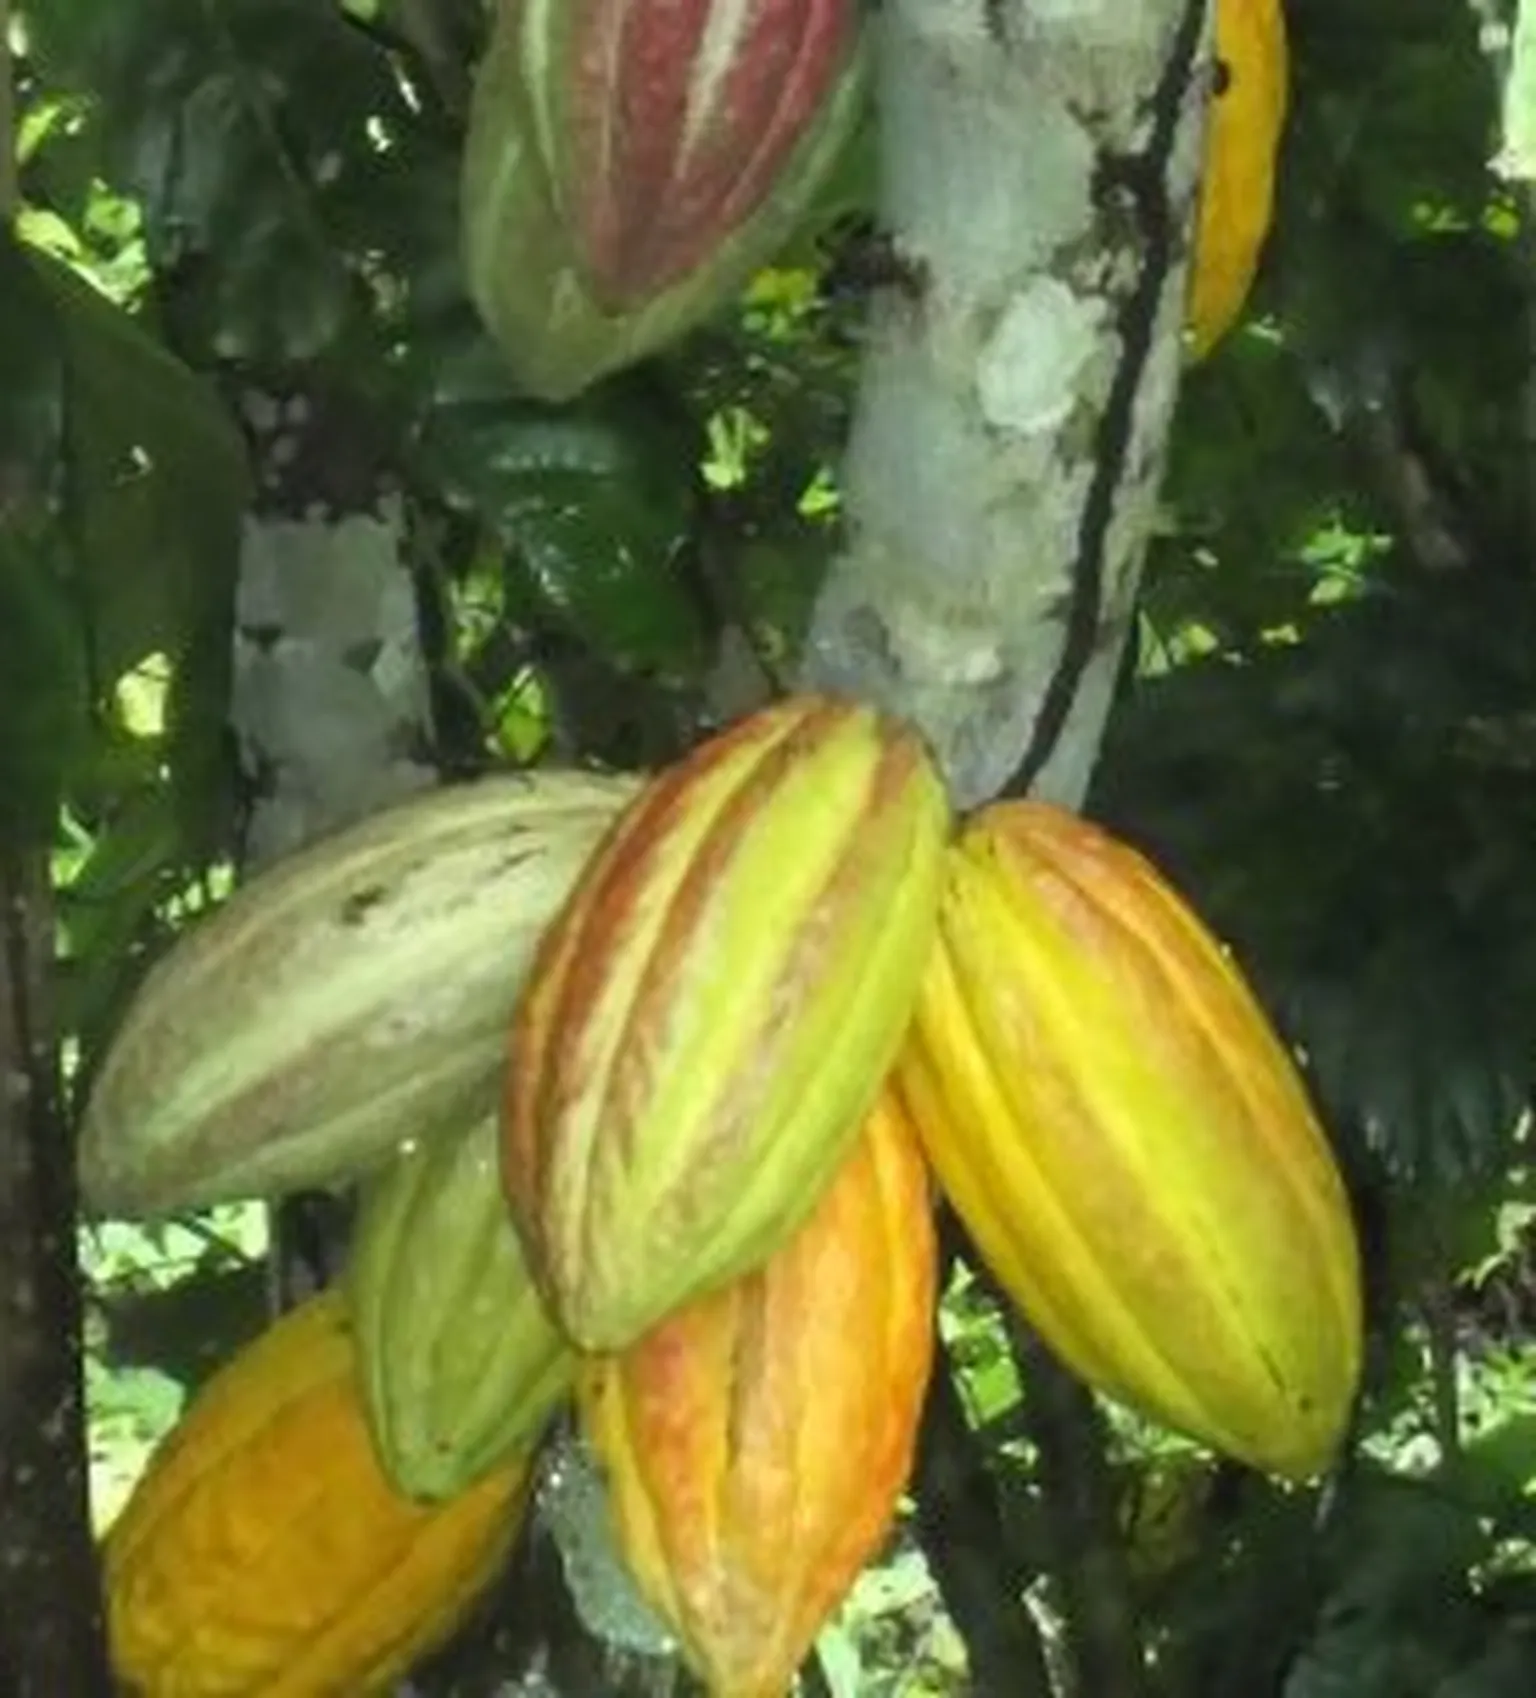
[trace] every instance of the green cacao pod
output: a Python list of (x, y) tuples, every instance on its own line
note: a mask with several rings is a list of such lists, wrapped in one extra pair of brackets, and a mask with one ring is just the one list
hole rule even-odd
[(365, 1409), (384, 1470), (398, 1491), (417, 1500), (449, 1500), (537, 1440), (550, 1414), (570, 1389), (575, 1360), (530, 1281), (499, 1182), (497, 1121), (494, 1112), (480, 1121), (422, 1139), (369, 1179), (363, 1194), (346, 1277)]
[(681, 1310), (621, 1355), (595, 1359), (581, 1371), (579, 1404), (584, 1429), (606, 1473), (619, 1548), (643, 1596), (676, 1633), (689, 1661), (715, 1698), (783, 1698), (818, 1633), (888, 1532), (910, 1470), (933, 1351), (937, 1261), (928, 1172), (908, 1119), (888, 1090), (809, 1220), (756, 1272)]
[(486, 1112), (495, 1105), (507, 1023), (540, 934), (570, 890), (587, 855), (636, 787), (635, 781), (569, 770), (487, 779), (396, 804), (265, 869), (183, 937), (147, 975), (102, 1063), (83, 1119), (80, 1155), (83, 1196), (94, 1213), (116, 1216), (154, 1215), (288, 1189), (329, 1187), (356, 1178), (426, 1126)]
[(543, 942), (514, 1020), (504, 1102), (503, 1177), (530, 1267), (556, 1319), (583, 1349), (620, 1350), (681, 1304), (759, 1265), (811, 1211), (850, 1145), (896, 1054), (932, 942), (949, 812), (940, 779), (913, 732), (866, 707), (803, 695), (749, 716), (652, 780), (621, 817)]
[(1307, 1476), (1327, 1465), (1343, 1434), (1360, 1370), (1362, 1325), (1358, 1251), (1344, 1186), (1295, 1066), (1228, 955), (1146, 859), (1085, 821), (1043, 803), (995, 803), (972, 818), (949, 856), (939, 938), (898, 1075), (937, 1175), (995, 1276), (1049, 1345), (1087, 1382), (1237, 1459), (1284, 1475)]
[(464, 165), (462, 200), (463, 245), (471, 294), (519, 380), (531, 394), (565, 400), (601, 376), (660, 348), (727, 303), (794, 230), (835, 163), (861, 112), (865, 80), (859, 0), (501, 0), (474, 87)]

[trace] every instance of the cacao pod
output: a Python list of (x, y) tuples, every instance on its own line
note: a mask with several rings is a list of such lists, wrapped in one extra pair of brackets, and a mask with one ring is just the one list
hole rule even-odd
[(104, 1557), (111, 1655), (118, 1678), (144, 1698), (332, 1698), (384, 1694), (415, 1661), (448, 1637), (508, 1555), (526, 1503), (531, 1468), (526, 1457), (491, 1475), (449, 1505), (412, 1505), (389, 1488), (375, 1457), (357, 1393), (354, 1358), (342, 1298), (328, 1291), (293, 1309), (243, 1350), (204, 1387), (155, 1454), (107, 1536)]
[(1216, 0), (1215, 45), (1218, 80), (1208, 120), (1203, 173), (1197, 217), (1188, 313), (1188, 349), (1193, 360), (1204, 358), (1237, 322), (1252, 285), (1272, 217), (1277, 161), (1287, 112), (1289, 67), (1286, 28), (1281, 0)]
[(713, 1698), (782, 1698), (817, 1635), (889, 1530), (910, 1468), (933, 1351), (936, 1253), (927, 1171), (910, 1125), (892, 1093), (884, 1092), (814, 1214), (760, 1270), (675, 1314), (621, 1355), (591, 1359), (579, 1372), (578, 1397), (584, 1431), (606, 1473), (616, 1541), (641, 1593), (673, 1631)]
[(471, 295), (519, 380), (531, 394), (566, 400), (599, 377), (662, 347), (728, 302), (795, 229), (835, 163), (862, 109), (865, 77), (859, 0), (501, 0), (473, 90), (462, 186), (463, 245)]
[(637, 783), (568, 770), (487, 779), (396, 804), (266, 868), (182, 937), (146, 977), (104, 1059), (83, 1119), (80, 1154), (82, 1190), (89, 1209), (106, 1216), (154, 1215), (282, 1190), (326, 1187), (356, 1178), (424, 1126), (493, 1109), (507, 1024), (539, 935), (573, 884), (586, 857)]
[(1089, 1383), (1245, 1463), (1305, 1477), (1324, 1466), (1341, 1439), (1359, 1374), (1362, 1324), (1357, 1246), (1343, 1184), (1295, 1067), (1230, 958), (1146, 859), (1087, 822), (1046, 804), (1007, 801), (974, 815), (950, 855), (936, 948), (899, 1069), (900, 1083), (940, 1181), (997, 1279), (1063, 1361)]
[(649, 782), (589, 863), (570, 901), (546, 934), (513, 1021), (503, 1116), (505, 1185), (530, 1268), (558, 1324), (585, 1350), (623, 1349), (673, 1309), (761, 1263), (814, 1206), (859, 1129), (899, 1046), (932, 942), (949, 812), (941, 783), (915, 734), (865, 706), (802, 695), (749, 716)]
[(346, 1275), (365, 1407), (385, 1474), (403, 1495), (426, 1500), (450, 1499), (512, 1455), (535, 1444), (551, 1412), (569, 1391), (575, 1362), (528, 1276), (498, 1180), (498, 1125), (494, 1112), (477, 1122), (423, 1139), (370, 1179), (363, 1193)]

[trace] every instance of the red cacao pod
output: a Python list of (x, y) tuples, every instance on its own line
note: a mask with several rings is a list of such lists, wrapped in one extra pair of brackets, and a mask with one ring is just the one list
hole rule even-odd
[(916, 734), (866, 706), (803, 695), (749, 716), (649, 782), (589, 861), (571, 898), (545, 935), (513, 1022), (503, 1110), (503, 1178), (528, 1265), (556, 1320), (586, 1350), (623, 1349), (677, 1306), (758, 1266), (811, 1211), (856, 1136), (900, 1045), (932, 944), (949, 810), (939, 778)]
[(487, 51), (477, 71), (465, 152), (461, 202), (466, 273), (476, 306), (525, 389), (548, 400), (568, 399), (597, 378), (669, 343), (728, 302), (796, 229), (834, 168), (864, 107), (864, 54), (859, 0), (501, 0)]
[(811, 1219), (757, 1272), (682, 1310), (621, 1355), (595, 1359), (580, 1372), (577, 1394), (585, 1432), (607, 1473), (617, 1542), (643, 1596), (671, 1627), (714, 1698), (781, 1698), (822, 1627), (888, 1532), (910, 1467), (933, 1352), (936, 1254), (927, 1171), (910, 1124), (893, 1093), (885, 1092)]
[(536, 41), (541, 65), (529, 79), (553, 183), (593, 296), (607, 310), (624, 310), (681, 280), (759, 209), (802, 139), (811, 131), (854, 56), (860, 25), (858, 0), (524, 0), (524, 37)]
[(1295, 1066), (1229, 956), (1146, 859), (1084, 820), (1042, 803), (1006, 802), (981, 810), (949, 854), (939, 935), (898, 1077), (940, 1181), (999, 1281), (1060, 1358), (1091, 1384), (1247, 1463), (1302, 1477), (1325, 1467), (1342, 1437), (1359, 1374), (1362, 1326), (1358, 1252), (1344, 1186)]

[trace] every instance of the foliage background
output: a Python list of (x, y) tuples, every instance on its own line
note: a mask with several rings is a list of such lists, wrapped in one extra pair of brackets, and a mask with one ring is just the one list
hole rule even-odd
[[(1054, 1420), (1052, 1378), (960, 1262), (944, 1320), (954, 1395), (932, 1414), (912, 1518), (828, 1636), (812, 1678), (837, 1694), (933, 1694), (989, 1687), (982, 1637), (1018, 1650), (1008, 1618), (1035, 1623), (1058, 1681), (1133, 1619), (1149, 1672), (1084, 1691), (1302, 1698), (1503, 1698), (1536, 1690), (1536, 1207), (1527, 1116), (1536, 992), (1536, 240), (1530, 200), (1489, 172), (1499, 106), (1494, 6), (1439, 0), (1290, 0), (1295, 76), (1277, 227), (1246, 325), (1185, 382), (1160, 534), (1091, 809), (1155, 853), (1230, 940), (1307, 1060), (1355, 1189), (1368, 1251), (1373, 1323), (1369, 1378), (1349, 1463), (1318, 1491), (1287, 1491), (1222, 1468), (1113, 1412)], [(627, 764), (661, 759), (789, 666), (837, 526), (836, 464), (857, 358), (867, 151), (856, 147), (812, 227), (730, 314), (663, 358), (560, 410), (513, 395), (461, 292), (455, 238), (456, 157), (481, 10), (473, 0), (338, 7), (321, 0), (32, 0), (14, 17), (20, 219), (0, 251), (0, 820), (7, 844), (49, 844), (58, 892), (59, 1023), (76, 1094), (145, 964), (238, 873), (253, 780), (232, 757), (229, 652), (242, 523), (274, 500), (263, 419), (297, 400), (323, 422), (280, 493), (318, 524), (391, 493), (431, 666), (436, 764), (449, 773), (573, 752)], [(267, 1221), (256, 1207), (149, 1230), (116, 1222), (84, 1226), (94, 1507), (102, 1525), (192, 1386), (265, 1316)], [(517, 1660), (484, 1634), (437, 1689), (488, 1692)], [(1083, 1604), (1088, 1580), (1129, 1603), (1118, 1625)], [(1070, 1474), (1104, 1465), (1108, 1494), (1073, 1494)]]

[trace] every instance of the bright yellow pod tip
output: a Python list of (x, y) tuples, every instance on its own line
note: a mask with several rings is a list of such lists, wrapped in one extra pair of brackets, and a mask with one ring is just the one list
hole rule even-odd
[(1234, 964), (1182, 900), (1143, 857), (1076, 816), (1043, 803), (997, 803), (974, 816), (948, 856), (939, 934), (898, 1076), (937, 1175), (995, 1277), (1059, 1357), (1091, 1385), (1238, 1460), (1283, 1475), (1306, 1478), (1325, 1467), (1341, 1441), (1360, 1371), (1362, 1323), (1358, 1249), (1344, 1186), (1296, 1069)]

